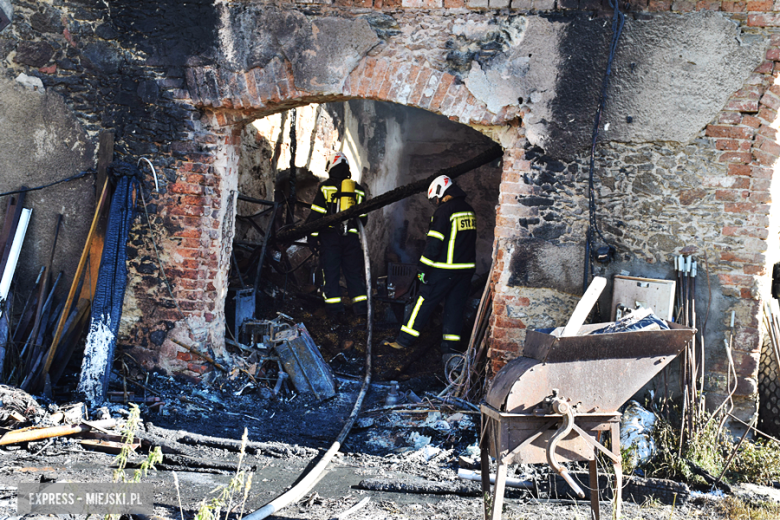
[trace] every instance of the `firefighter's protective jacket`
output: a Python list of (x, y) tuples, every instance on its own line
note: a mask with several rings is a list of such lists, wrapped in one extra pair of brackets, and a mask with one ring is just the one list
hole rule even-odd
[[(329, 179), (320, 184), (316, 195), (311, 205), (311, 211), (305, 223), (313, 222), (329, 214), (334, 214), (338, 212), (338, 194), (340, 190), (341, 181)], [(356, 183), (355, 194), (356, 192), (356, 204), (362, 203), (365, 198), (365, 190), (361, 185)], [(348, 233), (358, 234), (357, 225), (354, 219), (350, 219), (348, 227)], [(331, 230), (335, 230), (341, 226), (337, 225), (326, 228), (325, 233)], [(367, 215), (360, 216), (362, 222), (365, 226), (367, 222)], [(320, 232), (315, 232), (310, 235), (315, 238), (320, 236)]]
[(419, 262), (420, 270), (428, 273), (434, 270), (455, 270), (474, 269), (476, 265), (476, 240), (477, 236), (476, 217), (474, 210), (465, 200), (465, 194), (458, 193), (450, 199), (440, 204), (432, 217), (427, 236), (425, 248)]

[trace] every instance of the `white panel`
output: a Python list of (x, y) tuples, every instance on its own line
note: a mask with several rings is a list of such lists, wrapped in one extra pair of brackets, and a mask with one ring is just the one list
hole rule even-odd
[(614, 279), (613, 294), (611, 309), (611, 320), (615, 322), (617, 306), (621, 304), (631, 309), (639, 307), (650, 307), (658, 317), (671, 321), (673, 313), (676, 282), (672, 280), (641, 278), (616, 275)]
[(32, 209), (23, 209), (21, 213), (17, 228), (13, 240), (9, 257), (0, 282), (0, 300), (5, 300), (8, 296), (13, 276), (15, 272), (18, 260), (31, 216)]

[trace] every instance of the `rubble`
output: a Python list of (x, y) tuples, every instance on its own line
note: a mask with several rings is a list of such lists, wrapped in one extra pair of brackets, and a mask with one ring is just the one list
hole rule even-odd
[[(71, 460), (89, 461), (80, 478), (105, 479), (124, 445), (121, 433), (131, 406), (138, 406), (142, 417), (128, 459), (128, 467), (139, 467), (146, 451), (158, 446), (164, 457), (149, 478), (168, 487), (172, 471), (192, 482), (221, 482), (235, 474), (238, 459), (261, 482), (253, 492), (251, 507), (258, 507), (293, 482), (304, 469), (318, 459), (324, 443), (333, 439), (359, 393), (361, 364), (371, 344), (370, 336), (355, 323), (330, 324), (293, 292), (273, 287), (274, 319), (244, 319), (236, 338), (228, 342), (225, 356), (191, 346), (175, 338), (168, 339), (214, 368), (198, 384), (160, 371), (149, 372), (120, 345), (103, 404), (88, 410), (84, 403), (58, 404), (48, 397), (37, 399), (12, 387), (0, 387), (0, 426), (8, 430), (0, 440), (0, 458), (5, 464), (0, 472), (0, 485), (13, 496), (13, 482), (29, 474), (53, 479), (78, 477), (79, 468)], [(482, 498), (479, 485), (459, 479), (479, 480), (478, 409), (476, 405), (486, 384), (485, 337), (491, 314), (492, 287), (488, 283), (473, 310), (475, 315), (463, 370), (443, 380), (429, 374), (438, 371), (437, 353), (428, 347), (400, 354), (376, 352), (378, 380), (369, 387), (365, 409), (357, 419), (355, 428), (343, 441), (345, 453), (333, 454), (338, 463), (328, 471), (338, 476), (331, 485), (301, 500), (293, 518), (348, 517), (360, 505), (363, 514), (381, 515), (389, 511), (402, 511), (410, 518), (430, 518), (430, 511), (447, 511), (442, 504), (458, 503), (458, 514), (481, 514)], [(567, 485), (544, 466), (523, 465), (510, 468), (507, 483), (518, 482), (522, 489), (507, 492), (510, 509), (537, 514), (541, 507), (552, 511), (550, 518), (564, 518), (576, 503), (556, 499), (568, 495)], [(685, 503), (690, 491), (686, 485), (628, 476), (626, 492), (634, 499), (664, 494)], [(162, 498), (164, 517), (178, 517), (173, 495)], [(581, 464), (568, 464), (569, 471), (581, 484), (588, 475)], [(188, 518), (207, 489), (188, 495)], [(376, 502), (358, 501), (363, 490), (371, 491)], [(409, 494), (423, 494), (422, 503), (410, 504)], [(238, 439), (245, 427), (251, 439), (244, 444)], [(336, 488), (351, 495), (336, 497)], [(552, 497), (553, 501), (542, 504), (538, 499)], [(446, 497), (435, 503), (433, 496)]]

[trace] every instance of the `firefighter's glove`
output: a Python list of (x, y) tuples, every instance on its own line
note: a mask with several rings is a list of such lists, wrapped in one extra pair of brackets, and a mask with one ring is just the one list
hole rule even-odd
[(311, 250), (315, 252), (318, 250), (319, 246), (319, 241), (318, 237), (313, 236), (309, 235), (307, 238), (307, 243)]
[(418, 271), (417, 277), (419, 281), (423, 284), (427, 284), (428, 282), (428, 278), (425, 272), (421, 271)]

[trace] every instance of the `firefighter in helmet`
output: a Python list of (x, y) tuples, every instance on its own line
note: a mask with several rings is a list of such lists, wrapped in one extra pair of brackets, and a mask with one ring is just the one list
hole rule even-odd
[(460, 341), (464, 309), (470, 289), (470, 283), (476, 267), (476, 216), (474, 210), (465, 200), (466, 194), (448, 176), (438, 176), (430, 185), (427, 194), (429, 201), (436, 207), (429, 226), (425, 247), (418, 264), (418, 279), (421, 283), (419, 293), (413, 305), (411, 313), (402, 326), (395, 340), (385, 340), (384, 344), (401, 350), (411, 346), (439, 303), (444, 299), (443, 321), (443, 333), (441, 345), (442, 359), (447, 375), (462, 359), (457, 348)]
[[(356, 219), (351, 219), (311, 234), (307, 239), (311, 248), (320, 248), (320, 264), (323, 274), (322, 292), (329, 318), (342, 322), (345, 309), (339, 285), (341, 275), (343, 271), (352, 305), (353, 314), (364, 317), (367, 313), (367, 295), (364, 276), (363, 256)], [(331, 152), (325, 167), (330, 177), (319, 185), (306, 222), (313, 222), (327, 215), (342, 211), (355, 204), (360, 204), (365, 198), (364, 188), (352, 180), (347, 156), (341, 152)], [(365, 225), (367, 221), (367, 215), (360, 215), (361, 222)]]

